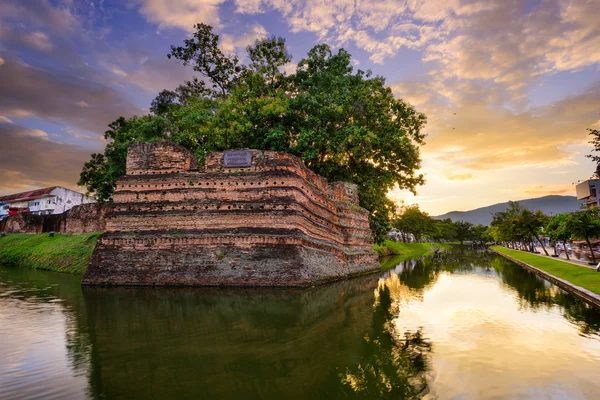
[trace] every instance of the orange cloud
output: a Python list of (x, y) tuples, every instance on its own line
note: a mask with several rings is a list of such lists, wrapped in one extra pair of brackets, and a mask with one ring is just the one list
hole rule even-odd
[(574, 189), (572, 185), (536, 185), (524, 191), (525, 194), (530, 195), (540, 196), (549, 195), (574, 195)]
[(459, 180), (457, 181), (469, 180), (473, 178), (473, 175), (471, 174), (454, 174), (456, 175), (451, 175), (446, 178), (449, 180), (454, 181)]

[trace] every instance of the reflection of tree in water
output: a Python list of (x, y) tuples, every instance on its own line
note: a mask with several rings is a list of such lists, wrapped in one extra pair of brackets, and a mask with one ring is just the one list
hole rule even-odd
[(557, 287), (549, 284), (544, 280), (533, 273), (502, 257), (496, 255), (489, 264), (501, 275), (503, 283), (515, 289), (521, 302), (522, 307), (530, 306), (533, 310), (543, 307), (548, 309), (556, 306), (560, 306), (563, 312), (563, 316), (573, 323), (578, 325), (582, 334), (588, 334), (600, 331), (600, 310), (590, 305)]
[(428, 286), (436, 282), (440, 272), (457, 273), (479, 269), (484, 273), (497, 273), (504, 284), (516, 291), (521, 307), (528, 307), (533, 310), (543, 307), (548, 309), (557, 306), (561, 307), (564, 317), (579, 326), (581, 334), (588, 334), (600, 331), (600, 310), (567, 293), (520, 266), (508, 260), (489, 251), (475, 251), (457, 247), (439, 254), (421, 259), (404, 261), (396, 266), (395, 271), (405, 285), (420, 292)]
[(414, 332), (406, 331), (403, 337), (398, 334), (393, 320), (398, 311), (397, 300), (393, 298), (391, 290), (386, 281), (382, 281), (376, 292), (376, 300), (374, 305), (372, 334), (364, 336), (365, 357), (357, 365), (346, 369), (345, 373), (340, 376), (347, 396), (363, 398), (391, 398), (398, 399), (423, 397), (429, 390), (426, 375), (429, 365), (429, 356), (431, 349), (431, 343), (424, 338), (422, 328)]

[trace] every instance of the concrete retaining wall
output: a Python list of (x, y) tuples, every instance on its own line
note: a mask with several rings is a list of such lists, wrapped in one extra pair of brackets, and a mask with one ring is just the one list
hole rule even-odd
[(582, 287), (572, 284), (572, 283), (548, 273), (538, 268), (500, 252), (492, 249), (497, 254), (531, 271), (537, 275), (549, 281), (564, 290), (590, 304), (600, 308), (600, 295), (594, 293)]

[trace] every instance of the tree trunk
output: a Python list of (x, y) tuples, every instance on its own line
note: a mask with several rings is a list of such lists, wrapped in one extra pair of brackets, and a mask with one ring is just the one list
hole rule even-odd
[(592, 246), (588, 238), (586, 238), (586, 241), (590, 250), (592, 258), (592, 260), (595, 264), (596, 263), (596, 259), (593, 251)]
[(566, 247), (567, 242), (565, 241), (563, 241), (564, 248), (567, 260), (570, 260), (567, 245)]
[(535, 235), (536, 240), (541, 244), (545, 254), (547, 255), (545, 256), (549, 256), (549, 255), (545, 247), (543, 242), (541, 241), (537, 235)]

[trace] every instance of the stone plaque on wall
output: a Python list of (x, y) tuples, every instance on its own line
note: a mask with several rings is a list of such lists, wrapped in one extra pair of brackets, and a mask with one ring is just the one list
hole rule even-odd
[(250, 167), (252, 164), (252, 150), (231, 150), (223, 152), (223, 167), (229, 168), (234, 167)]

